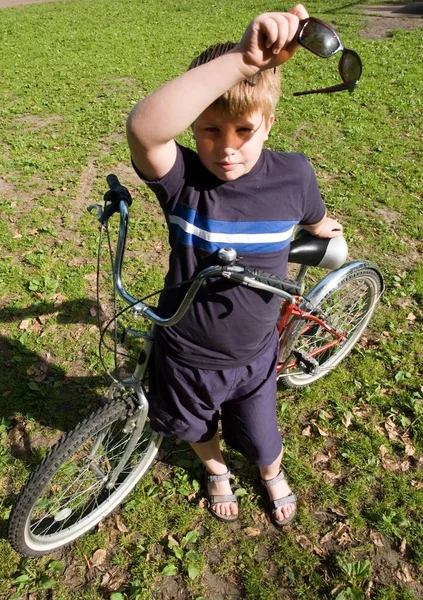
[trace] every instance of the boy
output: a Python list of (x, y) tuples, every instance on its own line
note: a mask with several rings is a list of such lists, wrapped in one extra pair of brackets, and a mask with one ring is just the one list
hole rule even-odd
[[(238, 44), (216, 45), (194, 60), (189, 70), (139, 102), (128, 117), (128, 140), (135, 169), (157, 195), (167, 219), (171, 249), (166, 285), (176, 284), (216, 261), (215, 251), (229, 245), (238, 250), (244, 264), (284, 276), (292, 230), (297, 223), (320, 238), (341, 236), (342, 226), (327, 217), (312, 169), (303, 155), (271, 152), (262, 148), (274, 121), (274, 110), (280, 94), (278, 67), (292, 56), (296, 49), (295, 37), (300, 20), (309, 16), (303, 6), (298, 5), (286, 13), (265, 13), (252, 21)], [(189, 442), (205, 466), (207, 495), (211, 512), (220, 520), (231, 521), (238, 517), (238, 507), (229, 483), (230, 476), (221, 453), (217, 428), (220, 413), (224, 440), (259, 468), (262, 483), (269, 493), (271, 518), (276, 525), (288, 525), (295, 518), (296, 500), (281, 472), (282, 442), (276, 418), (276, 366), (278, 342), (275, 326), (279, 308), (279, 300), (270, 294), (251, 290), (222, 279), (205, 283), (192, 306), (179, 324), (158, 330), (153, 372), (150, 376), (150, 416), (152, 427), (164, 435), (174, 435)], [(158, 307), (165, 316), (172, 314), (187, 289), (175, 288), (162, 293)], [(175, 144), (174, 138), (191, 125), (198, 153)]]

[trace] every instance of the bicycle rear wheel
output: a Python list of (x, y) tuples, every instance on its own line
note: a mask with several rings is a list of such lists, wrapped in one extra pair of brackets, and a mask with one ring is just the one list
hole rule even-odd
[(8, 534), (11, 545), (21, 555), (34, 557), (50, 553), (74, 541), (92, 528), (117, 507), (140, 480), (153, 462), (161, 443), (161, 436), (146, 425), (133, 451), (114, 485), (109, 489), (107, 485), (111, 473), (120, 460), (131, 437), (131, 431), (125, 431), (125, 425), (138, 409), (137, 402), (130, 397), (115, 399), (79, 424), (75, 429), (67, 434), (55, 445), (28, 479), (11, 513)]
[(321, 318), (329, 328), (342, 335), (340, 340), (332, 333), (315, 323), (302, 317), (292, 319), (280, 337), (280, 353), (277, 376), (282, 386), (290, 388), (300, 388), (308, 386), (333, 370), (351, 351), (362, 335), (375, 309), (383, 288), (383, 281), (379, 271), (368, 263), (351, 263), (335, 272), (331, 273), (308, 294), (307, 298), (313, 306), (312, 314)]

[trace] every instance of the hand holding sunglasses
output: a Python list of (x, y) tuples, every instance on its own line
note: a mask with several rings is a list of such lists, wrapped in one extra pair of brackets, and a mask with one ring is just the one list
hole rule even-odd
[(345, 48), (335, 30), (328, 24), (314, 17), (310, 17), (300, 21), (299, 27), (296, 40), (301, 46), (318, 56), (324, 58), (328, 58), (341, 51), (342, 55), (338, 65), (339, 72), (343, 82), (333, 86), (301, 92), (297, 92), (292, 95), (297, 96), (316, 93), (328, 93), (347, 90), (351, 93), (357, 85), (362, 72), (362, 65), (360, 57), (355, 51)]

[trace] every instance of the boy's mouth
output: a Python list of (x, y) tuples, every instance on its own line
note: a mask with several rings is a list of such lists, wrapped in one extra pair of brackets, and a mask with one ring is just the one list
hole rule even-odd
[(234, 169), (238, 166), (238, 163), (219, 162), (215, 163), (222, 169), (225, 171), (230, 171)]

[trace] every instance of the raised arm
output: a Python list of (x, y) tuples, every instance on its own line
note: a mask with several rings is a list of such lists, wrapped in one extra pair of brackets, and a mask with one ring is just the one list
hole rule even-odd
[(249, 78), (259, 71), (277, 66), (287, 61), (294, 53), (297, 47), (295, 36), (298, 29), (299, 20), (308, 17), (305, 8), (300, 4), (285, 13), (265, 13), (259, 16), (250, 23), (241, 40), (233, 50), (174, 79), (139, 102), (130, 113), (127, 123), (127, 137), (133, 161), (142, 174), (151, 179), (161, 178), (172, 168), (176, 157), (176, 147), (174, 138), (188, 128), (203, 111), (219, 97), (242, 80)]

